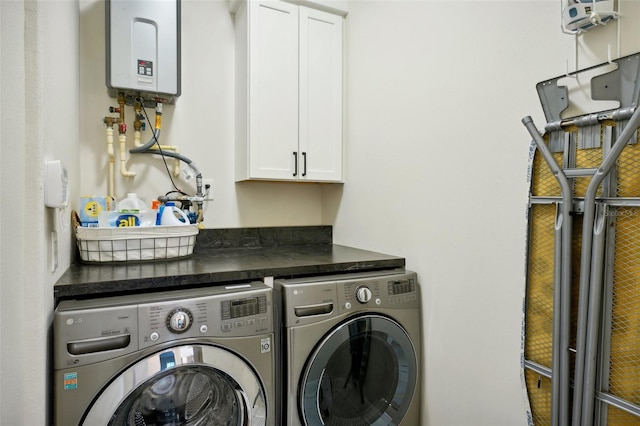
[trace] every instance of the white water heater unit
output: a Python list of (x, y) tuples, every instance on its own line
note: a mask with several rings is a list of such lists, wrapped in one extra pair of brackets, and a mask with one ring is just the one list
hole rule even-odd
[(106, 30), (106, 83), (110, 97), (117, 97), (119, 93), (134, 96), (141, 96), (146, 99), (160, 99), (171, 104), (180, 94), (180, 65), (181, 61), (180, 42), (180, 0), (105, 0)]

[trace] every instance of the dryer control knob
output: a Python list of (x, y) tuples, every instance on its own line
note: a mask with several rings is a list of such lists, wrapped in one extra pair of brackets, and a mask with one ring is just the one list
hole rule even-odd
[(190, 327), (192, 323), (193, 319), (192, 315), (190, 311), (184, 308), (177, 308), (170, 312), (167, 318), (166, 324), (169, 330), (176, 333), (182, 333), (187, 331)]
[(372, 297), (372, 293), (370, 289), (365, 286), (361, 286), (356, 289), (356, 293), (355, 293), (357, 301), (363, 304), (368, 302), (370, 301)]

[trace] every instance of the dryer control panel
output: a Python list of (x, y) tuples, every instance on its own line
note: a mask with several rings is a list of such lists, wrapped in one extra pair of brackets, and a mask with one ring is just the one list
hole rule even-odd
[(289, 327), (315, 323), (323, 318), (330, 318), (339, 315), (346, 315), (366, 311), (374, 311), (383, 312), (389, 310), (419, 308), (418, 282), (416, 272), (402, 270), (390, 270), (296, 279), (276, 280), (275, 284), (277, 289), (282, 292), (285, 308), (284, 315), (285, 326)]
[(367, 277), (362, 279), (354, 280), (337, 281), (338, 292), (340, 296), (338, 305), (341, 310), (350, 311), (361, 308), (370, 307), (398, 309), (417, 307), (419, 302), (417, 288), (417, 275), (411, 271), (405, 274), (373, 277)]

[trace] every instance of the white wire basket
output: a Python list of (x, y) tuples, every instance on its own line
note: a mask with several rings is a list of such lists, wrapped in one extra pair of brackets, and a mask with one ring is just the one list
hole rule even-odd
[(176, 226), (165, 226), (104, 228), (76, 227), (76, 236), (80, 257), (83, 262), (94, 263), (162, 260), (187, 256), (193, 254), (196, 238), (199, 231), (197, 225), (180, 225)]

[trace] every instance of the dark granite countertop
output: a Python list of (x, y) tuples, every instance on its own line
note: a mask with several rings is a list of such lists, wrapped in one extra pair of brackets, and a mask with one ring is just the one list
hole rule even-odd
[(222, 283), (247, 281), (271, 276), (278, 277), (302, 276), (405, 267), (405, 258), (340, 245), (332, 244), (331, 227), (246, 228), (233, 230), (202, 230), (198, 237), (193, 255), (187, 258), (141, 263), (97, 264), (73, 264), (54, 286), (54, 296), (57, 301), (64, 299), (172, 289)]

